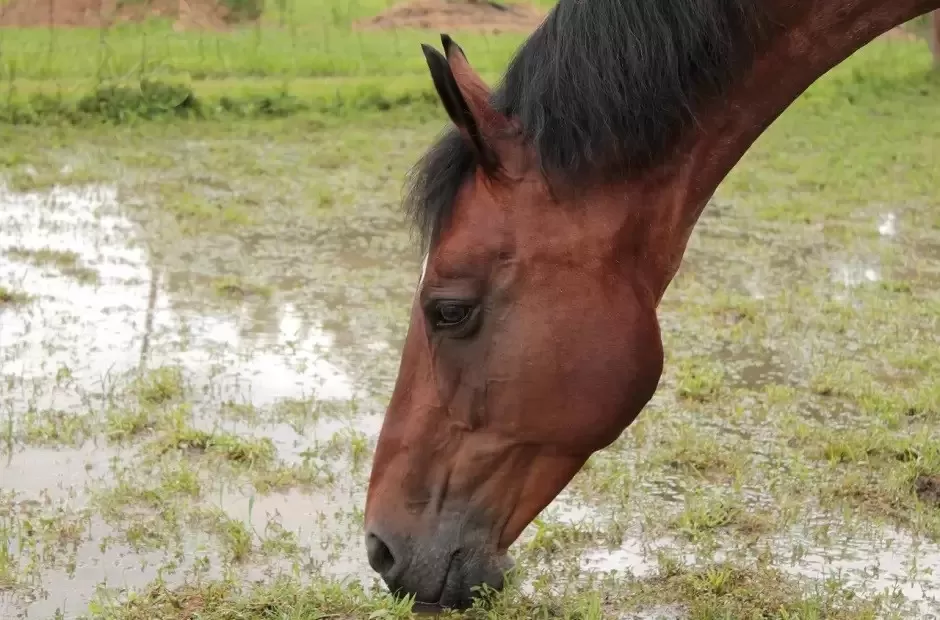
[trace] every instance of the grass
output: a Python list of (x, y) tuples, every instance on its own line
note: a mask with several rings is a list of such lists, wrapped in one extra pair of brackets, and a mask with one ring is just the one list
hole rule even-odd
[(228, 275), (218, 279), (213, 283), (213, 287), (217, 294), (223, 297), (241, 299), (247, 296), (257, 296), (268, 300), (272, 294), (272, 289), (268, 286), (246, 282), (235, 276)]
[(0, 308), (7, 306), (21, 305), (29, 301), (29, 295), (23, 292), (12, 290), (6, 287), (0, 286)]
[[(371, 16), (390, 6), (386, 0), (339, 2), (335, 0), (287, 1), (269, 4), (257, 26), (238, 27), (229, 32), (177, 31), (166, 20), (151, 20), (142, 24), (120, 24), (107, 29), (5, 29), (0, 34), (0, 121), (18, 124), (125, 122), (138, 118), (226, 116), (277, 117), (305, 112), (332, 115), (420, 106), (435, 109), (437, 102), (419, 46), (435, 37), (420, 31), (357, 31), (353, 25), (359, 19)], [(522, 34), (488, 35), (460, 32), (460, 42), (475, 49), (474, 63), (483, 74), (495, 80), (509, 56), (524, 39)], [(538, 0), (543, 7), (551, 6), (550, 0)]]
[[(68, 201), (43, 211), (35, 231), (18, 220), (0, 255), (15, 273), (96, 273), (95, 306), (65, 287), (34, 296), (29, 284), (0, 290), (4, 345), (0, 350), (0, 476), (14, 483), (0, 494), (0, 592), (34, 616), (51, 574), (67, 596), (62, 613), (94, 619), (409, 618), (410, 605), (374, 588), (361, 545), (362, 503), (379, 416), (393, 386), (419, 258), (397, 208), (402, 176), (444, 121), (416, 48), (426, 33), (350, 33), (351, 20), (377, 12), (382, 2), (289, 4), (282, 37), (277, 6), (269, 4), (261, 29), (224, 33), (175, 33), (159, 22), (98, 32), (3, 31), (0, 53), (9, 94), (3, 118), (32, 126), (0, 126), (0, 176), (11, 192), (111, 186), (121, 204), (81, 220), (100, 234), (93, 258), (25, 241), (63, 233), (56, 216)], [(872, 44), (818, 82), (766, 132), (721, 187), (692, 238), (685, 263), (660, 308), (668, 363), (661, 387), (645, 412), (611, 447), (593, 456), (559, 500), (536, 520), (513, 550), (519, 566), (504, 594), (486, 594), (466, 618), (603, 618), (658, 611), (698, 619), (923, 618), (888, 585), (841, 562), (846, 549), (868, 570), (930, 586), (940, 538), (938, 352), (940, 213), (936, 199), (940, 81), (928, 74), (929, 57), (923, 44), (892, 41)], [(459, 38), (477, 65), (492, 78), (519, 40), (511, 36)], [(112, 565), (129, 558), (142, 565), (124, 588), (109, 587), (93, 564)], [(888, 212), (897, 217), (897, 234), (881, 235), (877, 225)], [(92, 558), (80, 583), (67, 580), (79, 558)], [(884, 548), (910, 561), (900, 566), (879, 559)], [(845, 573), (818, 571), (817, 555)], [(347, 378), (358, 390), (337, 388), (336, 374)], [(596, 555), (614, 572), (590, 569)], [(83, 240), (85, 223), (65, 231)]]
[[(427, 70), (418, 45), (429, 40), (429, 33), (409, 32), (356, 31), (352, 26), (357, 20), (373, 16), (390, 6), (388, 0), (354, 0), (350, 2), (331, 0), (288, 0), (268, 3), (260, 25), (237, 28), (229, 32), (194, 31), (176, 32), (167, 21), (156, 20), (143, 24), (121, 24), (106, 30), (91, 29), (51, 31), (47, 29), (5, 30), (1, 43), (6, 75), (22, 78), (51, 79), (95, 79), (102, 74), (107, 77), (139, 75), (154, 72), (175, 75), (188, 75), (194, 79), (240, 77), (305, 77), (419, 75)], [(461, 41), (477, 50), (475, 61), (490, 71), (498, 71), (505, 58), (524, 38), (521, 34), (498, 36), (462, 33)], [(535, 3), (547, 8), (552, 3), (547, 0), (539, 0)]]
[(96, 284), (99, 278), (97, 271), (84, 265), (76, 252), (70, 251), (60, 251), (47, 248), (37, 250), (15, 247), (7, 250), (8, 256), (17, 260), (28, 262), (37, 266), (54, 268), (64, 275), (71, 277), (84, 284)]
[[(472, 619), (503, 618), (508, 620), (536, 618), (564, 618), (574, 620), (598, 620), (623, 611), (625, 602), (631, 598), (645, 605), (663, 606), (692, 600), (687, 617), (697, 620), (716, 620), (720, 618), (762, 618), (770, 620), (790, 620), (796, 618), (823, 618), (840, 619), (877, 618), (882, 610), (880, 602), (862, 602), (835, 584), (828, 584), (817, 593), (806, 594), (776, 571), (762, 567), (741, 568), (718, 563), (690, 571), (682, 569), (666, 560), (662, 563), (659, 574), (638, 584), (609, 582), (559, 595), (542, 592), (530, 597), (512, 589), (498, 601), (481, 602), (464, 616)], [(266, 585), (243, 588), (231, 582), (214, 582), (172, 589), (158, 583), (126, 604), (116, 607), (100, 602), (95, 605), (98, 617), (116, 620), (169, 617), (181, 610), (209, 619), (256, 616), (259, 612), (273, 617), (296, 619), (331, 617), (341, 619), (368, 618), (411, 618), (409, 600), (396, 601), (386, 596), (376, 596), (358, 587), (327, 584), (304, 586), (293, 580), (283, 578)]]

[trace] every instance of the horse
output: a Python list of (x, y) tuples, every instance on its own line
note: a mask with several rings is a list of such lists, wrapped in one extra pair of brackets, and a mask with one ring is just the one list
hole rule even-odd
[(814, 81), (874, 38), (907, 21), (940, 8), (940, 0), (560, 0), (514, 54), (498, 86), (491, 90), (474, 70), (462, 49), (448, 34), (441, 35), (442, 50), (422, 45), (431, 80), (451, 123), (411, 170), (403, 201), (420, 232), (424, 261), (416, 288), (396, 379), (374, 452), (365, 506), (365, 543), (369, 563), (393, 593), (445, 608), (467, 608), (478, 585), (500, 590), (512, 563), (508, 549), (532, 520), (563, 490), (592, 454), (610, 445), (635, 419), (658, 389), (665, 359), (656, 309), (678, 269), (695, 223), (721, 181), (768, 126)]

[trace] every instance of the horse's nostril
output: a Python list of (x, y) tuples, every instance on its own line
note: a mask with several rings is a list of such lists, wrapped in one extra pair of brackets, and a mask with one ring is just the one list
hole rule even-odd
[(395, 563), (395, 558), (390, 548), (374, 533), (371, 532), (366, 535), (366, 545), (369, 562), (371, 567), (380, 575), (384, 577), (391, 571)]

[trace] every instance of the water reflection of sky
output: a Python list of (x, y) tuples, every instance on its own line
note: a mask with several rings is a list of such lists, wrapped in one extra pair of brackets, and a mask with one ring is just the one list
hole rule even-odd
[[(273, 332), (259, 334), (242, 307), (223, 313), (175, 309), (160, 282), (160, 267), (152, 263), (133, 223), (119, 212), (114, 188), (95, 186), (77, 190), (55, 189), (48, 193), (13, 194), (0, 191), (0, 282), (39, 298), (40, 302), (0, 316), (0, 374), (15, 377), (20, 387), (7, 397), (29, 400), (39, 407), (70, 405), (52, 397), (51, 390), (39, 389), (62, 368), (68, 368), (74, 381), (91, 392), (106, 388), (112, 378), (137, 368), (143, 359), (150, 366), (180, 364), (199, 394), (206, 391), (225, 400), (248, 401), (261, 406), (286, 398), (352, 399), (354, 392), (352, 382), (341, 368), (342, 362), (331, 349), (335, 337), (313, 321), (308, 321), (294, 304), (279, 306)], [(99, 283), (83, 284), (52, 266), (38, 268), (7, 254), (11, 248), (77, 253), (81, 263), (98, 271)]]
[[(765, 537), (750, 553), (758, 553), (765, 547), (777, 558), (773, 565), (785, 574), (819, 583), (829, 579), (839, 580), (844, 586), (859, 591), (892, 595), (899, 593), (921, 614), (940, 612), (940, 546), (917, 539), (904, 532), (873, 526), (870, 531), (858, 532), (825, 516), (809, 519), (781, 534)], [(704, 561), (722, 561), (740, 555), (741, 551), (730, 547), (721, 547), (707, 557), (700, 557), (691, 552), (677, 554), (677, 550), (689, 548), (680, 541), (670, 538), (649, 540), (635, 532), (626, 536), (623, 544), (614, 549), (593, 549), (582, 555), (581, 569), (588, 572), (627, 574), (640, 579), (654, 576), (658, 570), (658, 553), (664, 553), (690, 567)], [(829, 537), (822, 543), (814, 537), (813, 525), (828, 525)]]
[[(0, 419), (18, 419), (32, 409), (60, 409), (83, 412), (125, 374), (165, 365), (180, 366), (194, 403), (208, 405), (194, 423), (211, 428), (223, 424), (227, 432), (271, 438), (285, 463), (299, 463), (306, 451), (340, 433), (358, 432), (374, 438), (381, 423), (381, 411), (369, 409), (355, 419), (321, 419), (300, 428), (284, 423), (254, 425), (218, 420), (218, 405), (230, 401), (263, 407), (289, 399), (347, 401), (360, 396), (348, 371), (348, 349), (359, 346), (367, 356), (391, 355), (390, 344), (370, 333), (364, 342), (333, 317), (329, 324), (316, 318), (318, 303), (302, 306), (296, 301), (258, 299), (265, 309), (247, 302), (206, 303), (198, 296), (169, 289), (168, 269), (147, 249), (138, 224), (123, 215), (116, 190), (105, 185), (17, 194), (0, 189), (0, 285), (35, 297), (32, 303), (0, 311)], [(259, 496), (239, 488), (223, 489), (211, 502), (232, 516), (250, 522), (261, 531), (273, 518), (294, 531), (311, 550), (310, 561), (337, 576), (369, 577), (359, 533), (350, 534), (350, 516), (364, 501), (362, 485), (343, 479), (329, 490), (294, 491)], [(49, 618), (58, 608), (81, 612), (102, 579), (114, 586), (143, 587), (156, 577), (157, 567), (166, 559), (163, 553), (141, 554), (110, 541), (107, 551), (99, 547), (112, 530), (96, 521), (88, 539), (79, 545), (76, 574), (69, 578), (60, 569), (43, 570), (43, 582), (53, 595), (21, 607), (21, 600), (0, 598), (0, 617), (24, 610)], [(7, 455), (0, 464), (3, 490), (36, 500), (61, 502), (73, 511), (87, 502), (86, 483), (112, 479), (112, 460), (127, 461), (120, 449), (90, 441), (78, 447), (51, 448), (31, 447)], [(36, 265), (9, 250), (73, 252), (81, 264), (97, 271), (98, 282), (82, 283), (52, 265)], [(205, 543), (196, 531), (187, 535), (186, 545), (193, 552)], [(169, 274), (179, 278), (185, 264)], [(323, 551), (341, 548), (341, 557)], [(346, 279), (335, 279), (339, 289)]]

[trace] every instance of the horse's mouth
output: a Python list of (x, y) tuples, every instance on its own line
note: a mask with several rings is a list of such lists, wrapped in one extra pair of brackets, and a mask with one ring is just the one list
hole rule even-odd
[(437, 614), (442, 612), (449, 607), (444, 600), (449, 584), (452, 579), (451, 574), (454, 570), (455, 560), (462, 555), (460, 547), (452, 553), (450, 557), (436, 597), (436, 602), (421, 601), (416, 599), (412, 606), (412, 612), (420, 614)]

